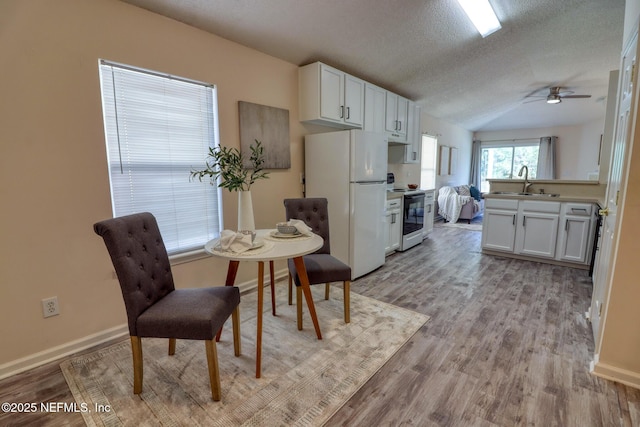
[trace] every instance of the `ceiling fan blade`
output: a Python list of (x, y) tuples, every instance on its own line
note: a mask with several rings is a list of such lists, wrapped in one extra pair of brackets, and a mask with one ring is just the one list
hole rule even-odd
[(546, 99), (546, 95), (545, 97), (541, 97), (540, 99), (536, 99), (528, 101), (523, 102), (523, 104), (535, 102), (541, 101), (545, 99)]
[(564, 99), (569, 98), (589, 98), (592, 96), (590, 95), (569, 95), (565, 96), (562, 96), (560, 97)]

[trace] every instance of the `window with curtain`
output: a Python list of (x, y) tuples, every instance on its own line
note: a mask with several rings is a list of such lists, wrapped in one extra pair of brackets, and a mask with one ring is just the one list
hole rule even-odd
[(490, 191), (488, 179), (509, 179), (516, 178), (520, 168), (525, 164), (528, 168), (528, 175), (530, 179), (536, 179), (537, 171), (539, 148), (539, 142), (532, 140), (530, 142), (526, 141), (520, 142), (498, 143), (488, 143), (482, 142), (480, 159), (481, 191), (486, 192)]
[(421, 160), (421, 177), (420, 182), (421, 188), (428, 189), (436, 189), (436, 170), (437, 148), (437, 137), (425, 134), (422, 135)]
[(222, 228), (221, 190), (207, 182), (190, 181), (190, 170), (204, 168), (208, 149), (219, 145), (216, 89), (213, 85), (100, 60), (101, 89), (113, 212), (114, 217), (146, 211), (151, 212), (156, 218), (169, 254), (176, 255), (202, 249), (206, 241), (219, 236)]

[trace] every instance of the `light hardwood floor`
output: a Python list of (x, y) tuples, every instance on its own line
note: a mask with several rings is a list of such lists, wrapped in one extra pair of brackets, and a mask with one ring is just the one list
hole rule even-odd
[[(543, 264), (481, 255), (480, 232), (437, 226), (429, 238), (411, 250), (388, 257), (385, 265), (374, 273), (352, 282), (351, 291), (429, 315), (432, 319), (327, 422), (328, 426), (581, 426), (640, 426), (640, 390), (603, 380), (589, 374), (588, 367), (593, 351), (593, 337), (584, 316), (590, 303), (591, 281), (586, 271)], [(56, 362), (0, 381), (0, 402), (74, 402)], [(0, 414), (0, 425), (84, 425), (80, 414)]]

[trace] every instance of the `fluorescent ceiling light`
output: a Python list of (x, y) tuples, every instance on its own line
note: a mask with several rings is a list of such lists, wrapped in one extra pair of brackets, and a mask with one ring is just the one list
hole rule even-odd
[(483, 38), (501, 29), (501, 25), (497, 18), (497, 17), (488, 0), (457, 0), (469, 18), (483, 37)]

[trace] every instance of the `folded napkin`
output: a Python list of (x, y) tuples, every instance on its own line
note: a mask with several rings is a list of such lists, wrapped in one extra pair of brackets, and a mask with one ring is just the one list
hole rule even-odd
[(292, 219), (287, 222), (287, 225), (290, 225), (296, 227), (297, 231), (301, 234), (306, 235), (311, 235), (312, 233), (312, 228), (307, 225), (304, 221), (296, 219)]
[(221, 232), (220, 243), (220, 247), (225, 251), (231, 251), (237, 253), (241, 253), (247, 251), (253, 247), (252, 236), (249, 234), (244, 234), (239, 232), (235, 232), (230, 230), (224, 230)]

